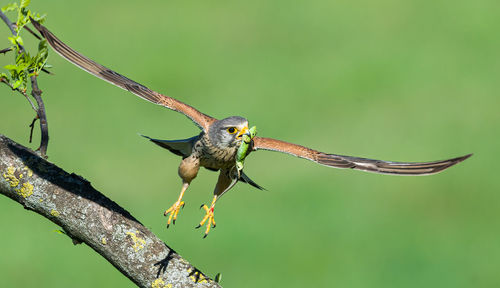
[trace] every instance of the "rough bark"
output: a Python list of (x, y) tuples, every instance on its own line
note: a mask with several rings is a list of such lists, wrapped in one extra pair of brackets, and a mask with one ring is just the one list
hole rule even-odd
[(35, 212), (47, 218), (61, 227), (67, 235), (73, 239), (74, 243), (86, 243), (101, 255), (138, 286), (145, 287), (220, 287), (217, 283), (207, 277), (163, 242), (124, 209), (92, 187), (88, 181), (77, 175), (68, 173), (42, 158), (27, 148), (0, 134), (0, 193), (20, 203), (27, 209)]

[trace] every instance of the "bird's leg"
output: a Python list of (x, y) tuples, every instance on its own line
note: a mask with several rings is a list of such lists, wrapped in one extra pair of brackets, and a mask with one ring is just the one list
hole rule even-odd
[(207, 237), (208, 234), (211, 228), (215, 228), (216, 224), (214, 218), (214, 209), (215, 203), (218, 197), (219, 196), (215, 195), (212, 202), (210, 208), (205, 204), (199, 208), (203, 208), (206, 212), (206, 214), (200, 223), (196, 228), (200, 228), (202, 226), (207, 222), (205, 234), (203, 238)]
[(173, 224), (175, 224), (180, 208), (183, 208), (185, 204), (182, 200), (183, 195), (187, 188), (188, 188), (189, 184), (188, 182), (183, 182), (183, 184), (180, 195), (177, 201), (168, 209), (164, 212), (164, 216), (166, 216), (170, 213), (167, 223), (167, 229), (173, 220)]

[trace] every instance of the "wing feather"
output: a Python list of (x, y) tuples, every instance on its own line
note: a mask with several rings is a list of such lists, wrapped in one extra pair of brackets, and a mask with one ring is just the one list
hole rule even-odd
[(440, 161), (426, 162), (397, 162), (387, 161), (340, 155), (323, 153), (300, 145), (294, 144), (271, 138), (255, 137), (253, 140), (253, 150), (267, 150), (281, 152), (293, 155), (302, 158), (313, 161), (319, 164), (331, 167), (342, 168), (347, 168), (383, 174), (404, 175), (428, 175), (437, 173), (446, 169), (469, 158), (472, 154)]
[(129, 91), (146, 100), (184, 114), (202, 129), (207, 132), (209, 126), (217, 119), (202, 113), (196, 109), (182, 102), (154, 91), (102, 65), (97, 63), (74, 50), (60, 40), (44, 26), (32, 19), (31, 20), (34, 26), (43, 36), (54, 50), (61, 56), (80, 68), (93, 75), (123, 89)]

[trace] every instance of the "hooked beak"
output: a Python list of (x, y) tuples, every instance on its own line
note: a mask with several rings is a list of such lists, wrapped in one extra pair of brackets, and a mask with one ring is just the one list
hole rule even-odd
[(242, 128), (236, 137), (237, 139), (241, 139), (243, 135), (247, 135), (250, 136), (250, 132), (248, 128), (248, 126), (244, 126), (243, 129)]

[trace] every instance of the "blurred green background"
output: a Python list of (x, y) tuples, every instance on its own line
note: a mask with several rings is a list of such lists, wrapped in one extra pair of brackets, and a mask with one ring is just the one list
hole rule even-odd
[[(162, 212), (177, 199), (181, 184), (176, 172), (180, 158), (140, 138), (137, 133), (165, 139), (182, 139), (200, 132), (185, 116), (149, 103), (85, 73), (52, 52), (50, 60), (55, 76), (42, 75), (39, 80), (47, 110), (50, 135), (49, 160), (66, 170), (86, 177), (95, 187), (129, 211), (195, 266), (212, 277), (221, 272), (224, 287), (500, 287), (499, 183), (498, 179), (500, 42), (499, 2), (435, 0), (327, 1), (262, 1), (126, 1), (32, 1), (31, 9), (48, 14), (47, 26), (66, 43), (93, 59), (153, 89), (179, 99), (217, 118), (240, 114), (259, 128), (259, 133), (333, 153), (396, 161), (427, 161), (475, 153), (471, 159), (438, 175), (426, 177), (396, 177), (327, 168), (280, 153), (258, 152), (247, 159), (246, 172), (269, 191), (260, 191), (240, 183), (218, 203), (216, 211), (217, 228), (205, 240), (195, 227), (204, 214), (197, 207), (211, 200), (217, 174), (203, 169), (184, 197), (187, 204), (174, 228), (167, 230)], [(68, 237), (52, 232), (59, 227), (5, 197), (0, 197), (0, 287), (133, 287), (132, 283), (86, 245), (73, 246)], [(34, 149), (38, 147), (39, 131), (35, 129), (35, 143), (28, 144), (29, 125), (34, 115), (25, 98), (1, 86), (0, 133)], [(1, 48), (8, 47), (6, 26), (0, 24)], [(12, 55), (0, 56), (2, 66), (12, 59)]]

